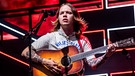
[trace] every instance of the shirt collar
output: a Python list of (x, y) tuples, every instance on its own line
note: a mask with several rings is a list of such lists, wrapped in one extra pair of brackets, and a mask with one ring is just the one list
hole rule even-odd
[(58, 31), (59, 34), (65, 36), (66, 37), (70, 37), (75, 36), (75, 32), (74, 32), (68, 36), (67, 36), (61, 26), (60, 29)]

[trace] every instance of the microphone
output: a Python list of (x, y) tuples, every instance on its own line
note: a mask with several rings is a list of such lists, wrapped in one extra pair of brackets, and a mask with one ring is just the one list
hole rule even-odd
[(126, 55), (127, 59), (130, 59), (131, 57), (128, 51), (124, 49), (122, 51), (123, 56), (124, 55)]
[(44, 13), (47, 17), (48, 15), (51, 16), (55, 16), (56, 12), (55, 10), (42, 10), (41, 13)]

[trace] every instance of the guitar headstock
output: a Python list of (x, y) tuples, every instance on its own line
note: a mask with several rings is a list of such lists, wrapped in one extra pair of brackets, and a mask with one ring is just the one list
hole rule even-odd
[(130, 38), (129, 38), (122, 40), (118, 41), (114, 43), (115, 47), (120, 48), (128, 47), (131, 46), (135, 45), (135, 41), (133, 37)]

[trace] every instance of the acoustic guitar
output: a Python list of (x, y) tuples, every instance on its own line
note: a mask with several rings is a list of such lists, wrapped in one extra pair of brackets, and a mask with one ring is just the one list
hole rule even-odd
[[(68, 73), (67, 74), (69, 75), (77, 73), (81, 71), (83, 67), (83, 63), (82, 59), (83, 59), (91, 55), (98, 54), (99, 52), (103, 52), (103, 51), (107, 50), (108, 45), (106, 46), (104, 46), (96, 48), (86, 52), (81, 52), (80, 54), (75, 46), (69, 46), (64, 48), (60, 50), (44, 50), (37, 53), (42, 57), (47, 59), (51, 59), (57, 62), (58, 64), (59, 65), (65, 67), (66, 65), (66, 67), (70, 66), (70, 69), (68, 69)], [(56, 75), (47, 68), (46, 66), (37, 64), (37, 66), (33, 68), (33, 75), (36, 76), (59, 76), (61, 75)], [(132, 37), (130, 38), (118, 41), (112, 44), (116, 45), (116, 48), (122, 48), (130, 46), (135, 45), (134, 38)]]

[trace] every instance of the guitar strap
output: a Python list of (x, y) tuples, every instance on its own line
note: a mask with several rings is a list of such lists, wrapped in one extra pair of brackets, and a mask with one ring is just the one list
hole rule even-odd
[[(80, 52), (84, 52), (80, 39), (78, 39), (78, 42), (81, 50), (80, 51)], [(79, 76), (85, 76), (83, 75), (85, 68), (84, 70), (84, 65), (83, 68), (79, 73), (78, 72)]]
[(80, 45), (81, 52), (84, 52), (83, 49), (80, 39), (78, 39), (79, 47)]

